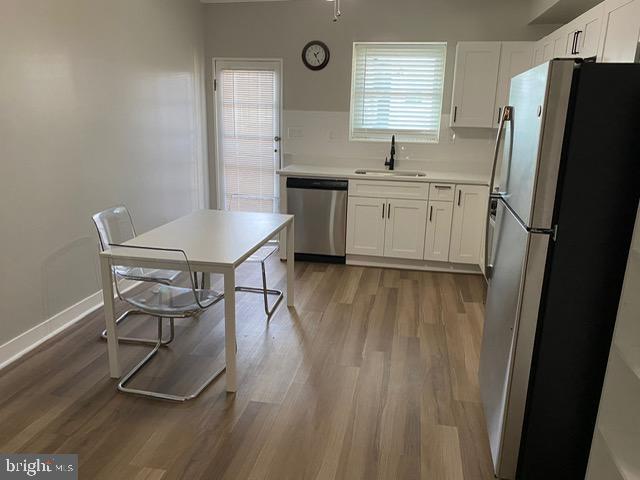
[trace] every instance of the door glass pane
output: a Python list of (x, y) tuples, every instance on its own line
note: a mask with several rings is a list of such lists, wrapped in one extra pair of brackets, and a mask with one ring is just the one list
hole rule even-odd
[(279, 144), (276, 139), (279, 134), (279, 104), (278, 93), (279, 89), (277, 72), (268, 70), (223, 69), (218, 75), (218, 83), (220, 90), (220, 123), (219, 127), (224, 193), (224, 208), (228, 210), (243, 211), (273, 212), (277, 210), (277, 184), (275, 172), (279, 166)]

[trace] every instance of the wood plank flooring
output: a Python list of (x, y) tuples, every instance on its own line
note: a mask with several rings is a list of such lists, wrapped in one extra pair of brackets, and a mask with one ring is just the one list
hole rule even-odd
[[(296, 265), (296, 310), (281, 307), (269, 325), (265, 322), (260, 295), (238, 294), (238, 357), (239, 389), (236, 395), (226, 394), (222, 377), (192, 403), (176, 404), (117, 394), (114, 381), (108, 377), (106, 346), (96, 338), (105, 321), (99, 311), (33, 352), (21, 361), (0, 372), (0, 452), (78, 453), (81, 479), (280, 479), (413, 479), (444, 480), (493, 478), (479, 395), (477, 374), (483, 317), (483, 281), (475, 276), (301, 263)], [(223, 360), (223, 305), (217, 305), (200, 318), (178, 321), (177, 338), (132, 385), (184, 394)], [(154, 336), (155, 322), (140, 317), (122, 332)], [(269, 284), (284, 287), (285, 267), (276, 258), (268, 265)], [(238, 270), (238, 284), (259, 285), (259, 268), (247, 264)], [(124, 345), (120, 348), (127, 369), (144, 356), (146, 347)]]

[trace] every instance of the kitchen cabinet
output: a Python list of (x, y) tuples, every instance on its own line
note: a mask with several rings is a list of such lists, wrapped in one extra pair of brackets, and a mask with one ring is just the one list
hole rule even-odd
[(454, 127), (493, 127), (495, 98), (500, 59), (501, 42), (458, 42), (456, 49), (456, 56), (450, 125)]
[(390, 199), (383, 199), (367, 197), (349, 197), (347, 235), (347, 253), (372, 256), (383, 256), (393, 258), (416, 259), (422, 259), (424, 247), (427, 205), (426, 201), (418, 200)]
[(583, 58), (595, 57), (600, 62), (634, 62), (637, 56), (640, 31), (640, 0), (605, 0), (564, 26), (537, 42), (534, 47), (533, 60), (533, 65), (537, 65), (555, 58), (564, 58), (568, 57)]
[(485, 232), (488, 202), (488, 188), (484, 186), (458, 185), (456, 188), (452, 222), (449, 261), (454, 263), (479, 264), (481, 260), (482, 238)]
[(495, 128), (499, 122), (500, 114), (508, 99), (510, 81), (512, 77), (525, 71), (532, 66), (533, 42), (458, 42), (456, 50), (456, 61), (452, 102), (451, 127), (482, 127)]
[(566, 28), (565, 36), (566, 40), (565, 52), (565, 56), (570, 57), (588, 58), (597, 56), (602, 23), (602, 16), (603, 6), (600, 4), (581, 15), (571, 22)]
[(347, 239), (347, 253), (374, 256), (382, 256), (384, 253), (384, 249), (386, 206), (386, 200), (377, 198), (359, 197), (349, 197), (348, 204)]
[(602, 4), (602, 27), (598, 55), (599, 61), (606, 62), (634, 62), (636, 58), (636, 53), (640, 39), (640, 0), (608, 0)]
[(508, 104), (510, 82), (513, 77), (529, 69), (532, 65), (532, 42), (502, 42), (501, 47), (499, 69), (497, 83), (496, 98), (494, 110), (494, 123), (496, 127), (500, 120), (501, 113), (504, 106)]
[(453, 202), (436, 200), (429, 202), (424, 247), (424, 260), (441, 261), (447, 262), (449, 259), (451, 228), (453, 212)]
[(393, 258), (416, 259), (422, 259), (424, 249), (427, 206), (426, 202), (414, 200), (405, 200), (389, 199), (387, 202), (387, 213), (384, 246), (384, 256)]

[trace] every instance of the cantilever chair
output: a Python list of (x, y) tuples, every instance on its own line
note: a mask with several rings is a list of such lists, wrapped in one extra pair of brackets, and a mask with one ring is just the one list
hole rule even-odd
[[(110, 243), (109, 247), (114, 250), (120, 249), (136, 254), (142, 252), (155, 252), (155, 255), (161, 255), (182, 271), (188, 272), (188, 287), (183, 287), (170, 284), (157, 283), (141, 292), (133, 290), (128, 292), (119, 291), (118, 280), (129, 278), (118, 271), (118, 267), (112, 267), (115, 280), (116, 291), (119, 297), (137, 310), (157, 318), (157, 336), (152, 351), (129, 372), (122, 379), (118, 385), (118, 390), (127, 393), (159, 399), (182, 402), (196, 397), (224, 371), (224, 367), (210, 375), (205, 382), (198, 387), (195, 392), (187, 395), (177, 395), (154, 391), (131, 388), (127, 385), (150, 361), (162, 347), (172, 342), (175, 336), (174, 319), (179, 318), (194, 317), (219, 301), (223, 298), (221, 294), (211, 289), (198, 288), (195, 281), (195, 277), (186, 254), (183, 250), (122, 245)], [(169, 319), (170, 327), (170, 336), (168, 340), (163, 339), (163, 319)]]
[[(92, 219), (97, 230), (100, 248), (103, 252), (110, 244), (121, 244), (137, 236), (131, 215), (125, 206), (116, 206), (93, 215)], [(119, 278), (132, 281), (147, 282), (172, 285), (179, 279), (181, 272), (177, 271), (153, 269), (135, 267), (117, 266), (116, 271)], [(156, 341), (152, 339), (129, 337), (119, 337), (119, 341), (123, 343), (150, 345), (155, 345)], [(116, 321), (116, 325), (119, 325), (132, 315), (146, 315), (146, 313), (138, 309), (127, 309)], [(106, 329), (101, 334), (101, 339), (106, 340)], [(195, 274), (194, 279), (198, 286), (198, 279)], [(201, 283), (205, 282), (203, 276)]]
[[(262, 288), (258, 287), (236, 286), (235, 290), (239, 292), (261, 294), (263, 298), (265, 315), (268, 323), (283, 299), (283, 292), (276, 289), (269, 289), (267, 286), (267, 281), (265, 263), (272, 255), (279, 251), (279, 242), (272, 240), (258, 250), (245, 261), (247, 263), (259, 263), (261, 267), (262, 283)], [(262, 202), (271, 203), (273, 212), (277, 211), (278, 197), (270, 196), (259, 196), (236, 194), (231, 194), (231, 200), (238, 203), (242, 200), (250, 202)], [(270, 308), (269, 304), (269, 296), (277, 297)]]

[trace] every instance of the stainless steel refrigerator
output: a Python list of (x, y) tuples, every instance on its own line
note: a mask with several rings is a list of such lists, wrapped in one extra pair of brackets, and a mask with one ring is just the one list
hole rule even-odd
[[(486, 256), (488, 288), (480, 367), (480, 388), (496, 477), (510, 479), (584, 478), (640, 191), (640, 65), (584, 63), (566, 59), (548, 62), (511, 79), (509, 104), (501, 118), (492, 177), (492, 198), (497, 200), (495, 232)], [(502, 151), (502, 173), (496, 172), (497, 153)]]

